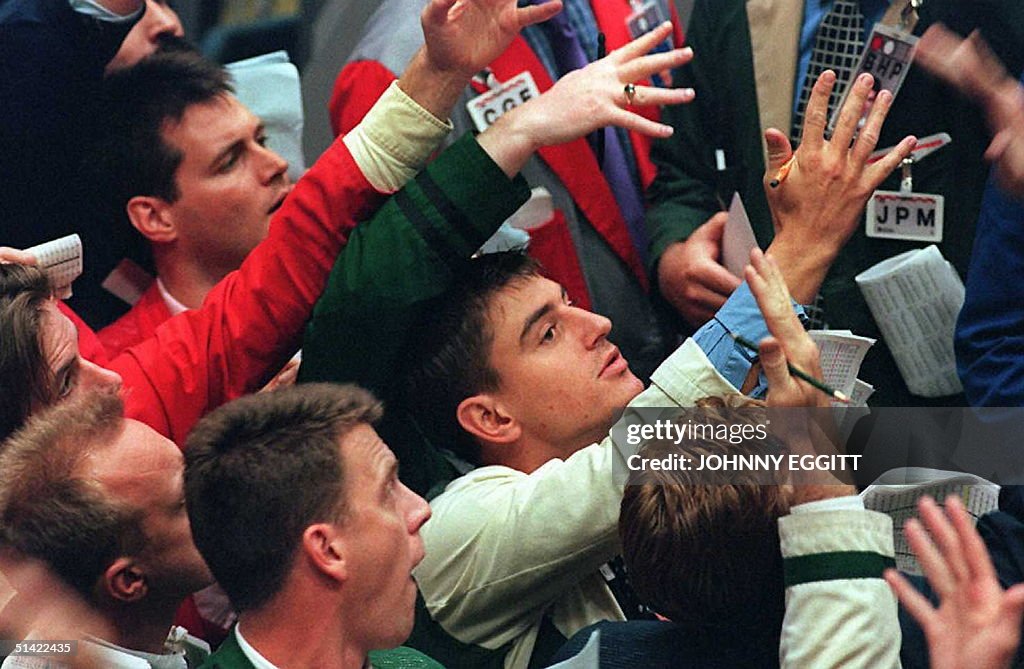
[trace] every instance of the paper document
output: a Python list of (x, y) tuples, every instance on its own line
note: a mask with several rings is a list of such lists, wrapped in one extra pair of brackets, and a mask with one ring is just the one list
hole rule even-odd
[(809, 334), (819, 348), (821, 365), (825, 383), (842, 392), (853, 399), (858, 381), (857, 377), (864, 357), (876, 340), (870, 338), (858, 336), (847, 330), (810, 330)]
[(72, 295), (71, 286), (73, 281), (81, 275), (83, 270), (82, 245), (79, 235), (74, 234), (29, 248), (24, 250), (37, 258), (39, 268), (46, 274), (55, 293), (60, 299), (66, 299)]
[(975, 475), (916, 467), (894, 469), (887, 472), (860, 494), (867, 509), (885, 513), (893, 519), (896, 564), (900, 570), (912, 574), (922, 575), (922, 571), (907, 542), (903, 527), (905, 520), (917, 516), (917, 500), (926, 495), (930, 496), (941, 505), (950, 494), (958, 496), (974, 519), (997, 509), (1000, 486)]
[(263, 55), (229, 64), (225, 67), (233, 81), (237, 98), (264, 122), (267, 135), (267, 145), (289, 162), (288, 175), (294, 183), (306, 171), (302, 143), (304, 117), (298, 69), (289, 60), (286, 51), (277, 51)]
[(739, 194), (735, 193), (731, 202), (723, 234), (722, 247), (722, 264), (733, 274), (739, 278), (743, 278), (744, 269), (749, 262), (750, 252), (758, 245), (748, 216)]
[(964, 286), (954, 268), (945, 260), (935, 245), (909, 251), (883, 261), (856, 276), (855, 280), (858, 285), (910, 391), (924, 397), (937, 397), (962, 392), (962, 387), (956, 373), (953, 345), (953, 335), (956, 319), (964, 300)]

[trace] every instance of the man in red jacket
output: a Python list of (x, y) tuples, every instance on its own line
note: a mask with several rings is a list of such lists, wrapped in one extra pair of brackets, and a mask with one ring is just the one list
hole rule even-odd
[[(168, 321), (151, 338), (112, 359), (106, 368), (120, 376), (127, 392), (125, 412), (180, 444), (196, 420), (211, 408), (260, 387), (291, 353), (338, 253), (355, 223), (368, 218), (387, 194), (397, 191), (419, 168), (451, 126), (437, 119), (446, 117), (466, 81), (514, 38), (522, 26), (547, 18), (560, 7), (559, 3), (518, 9), (512, 0), (478, 0), (460, 5), (461, 11), (452, 13), (453, 0), (433, 0), (424, 11), (422, 23), (426, 41), (403, 76), (361, 126), (333, 145), (300, 181), (273, 217), (267, 239), (258, 245), (238, 270), (228, 275), (209, 294), (202, 308)], [(51, 386), (58, 393), (74, 393), (81, 370), (91, 371), (79, 354), (76, 331), (55, 308), (51, 315), (61, 327), (47, 328), (55, 339), (46, 350), (67, 358), (59, 369), (41, 360), (27, 367), (11, 364), (22, 376), (4, 375), (0, 395), (20, 398), (41, 377), (67, 368), (67, 385)], [(19, 299), (24, 275), (0, 270), (0, 324), (9, 325), (6, 310), (21, 311), (25, 306)], [(0, 424), (0, 436), (5, 436), (18, 426), (35, 402), (31, 402)], [(3, 333), (2, 341), (13, 341), (14, 334)]]

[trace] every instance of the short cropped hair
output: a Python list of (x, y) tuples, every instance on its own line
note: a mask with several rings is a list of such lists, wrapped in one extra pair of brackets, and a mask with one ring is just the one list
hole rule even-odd
[(541, 275), (540, 265), (519, 249), (505, 252), (482, 255), (464, 262), (456, 269), (452, 288), (444, 294), (435, 309), (430, 309), (417, 329), (417, 336), (406, 357), (409, 362), (403, 385), (402, 405), (409, 408), (421, 429), (441, 446), (450, 446), (456, 454), (474, 464), (479, 463), (479, 444), (459, 426), (456, 416), (458, 406), (465, 399), (479, 393), (497, 390), (501, 381), (489, 358), (494, 335), (487, 312), (495, 296), (504, 289)]
[(180, 122), (189, 107), (210, 102), (233, 91), (225, 69), (175, 39), (173, 48), (163, 48), (131, 67), (113, 72), (104, 82), (100, 105), (103, 122), (100, 135), (89, 151), (90, 178), (93, 182), (96, 211), (112, 220), (127, 222), (125, 205), (134, 196), (155, 196), (172, 203), (180, 196), (174, 176), (183, 158), (182, 152), (163, 141), (163, 132), (167, 125)]
[(340, 522), (344, 516), (344, 473), (338, 442), (353, 426), (378, 422), (383, 406), (367, 391), (352, 385), (308, 384), (244, 397), (216, 410), (201, 420), (187, 439), (185, 478), (186, 503), (194, 540), (211, 571), (238, 611), (257, 610), (280, 591), (293, 563), (305, 528), (317, 522)]
[(0, 443), (25, 423), (33, 407), (50, 406), (56, 399), (53, 375), (42, 349), (41, 332), (42, 308), (53, 292), (45, 274), (39, 268), (13, 264), (0, 264), (0, 398)]
[[(651, 608), (687, 629), (718, 637), (750, 630), (780, 630), (784, 608), (784, 580), (777, 519), (788, 513), (788, 498), (778, 485), (764, 485), (764, 478), (730, 471), (727, 481), (709, 482), (706, 472), (691, 470), (648, 470), (626, 487), (621, 505), (619, 527), (624, 557), (635, 592)], [(746, 424), (763, 425), (768, 412), (760, 403), (735, 397), (702, 399), (690, 418), (703, 424), (720, 425)], [(728, 440), (698, 439), (675, 444), (651, 443), (643, 452), (646, 457), (662, 458), (671, 453), (698, 459), (700, 454), (764, 453), (767, 448), (782, 449), (781, 443), (769, 433), (769, 440), (729, 444)]]
[(141, 511), (108, 496), (98, 482), (80, 471), (88, 454), (112, 445), (124, 427), (123, 403), (115, 392), (95, 390), (36, 414), (5, 443), (0, 453), (0, 544), (44, 563), (63, 581), (91, 601), (97, 581), (105, 570), (118, 556), (135, 554), (145, 546), (145, 537), (141, 524)]

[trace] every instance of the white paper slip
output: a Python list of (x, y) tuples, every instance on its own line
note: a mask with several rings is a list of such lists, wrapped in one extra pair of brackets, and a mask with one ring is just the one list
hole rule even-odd
[(267, 146), (289, 161), (288, 174), (292, 181), (298, 180), (306, 169), (302, 143), (304, 119), (299, 73), (295, 65), (291, 63), (286, 51), (277, 51), (229, 64), (225, 66), (235, 85), (236, 97), (263, 121), (267, 138)]
[(938, 397), (962, 392), (962, 387), (956, 372), (953, 344), (953, 335), (956, 319), (964, 300), (964, 286), (953, 267), (945, 260), (936, 246), (932, 245), (924, 249), (917, 249), (900, 254), (879, 263), (854, 277), (910, 391), (924, 397)]
[(750, 252), (758, 245), (747, 213), (739, 194), (735, 193), (731, 202), (726, 223), (724, 228), (722, 244), (722, 264), (733, 274), (742, 280), (745, 267), (749, 264)]
[(808, 333), (819, 348), (821, 366), (825, 383), (852, 398), (856, 386), (858, 373), (864, 357), (876, 340), (855, 335), (848, 331), (830, 330), (813, 330)]
[(65, 299), (71, 296), (71, 283), (81, 275), (83, 270), (82, 245), (79, 235), (74, 234), (29, 248), (24, 250), (36, 258), (39, 266), (47, 276), (51, 286), (59, 298)]
[(997, 509), (1000, 486), (975, 475), (963, 473), (915, 467), (895, 469), (887, 472), (861, 493), (865, 508), (888, 514), (893, 520), (896, 564), (900, 570), (912, 574), (922, 575), (922, 571), (906, 540), (903, 526), (906, 520), (917, 516), (917, 500), (926, 495), (930, 496), (941, 505), (950, 494), (959, 497), (975, 521), (981, 516)]

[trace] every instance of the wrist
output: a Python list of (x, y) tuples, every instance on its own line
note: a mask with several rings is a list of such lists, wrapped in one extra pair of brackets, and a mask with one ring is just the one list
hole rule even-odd
[(806, 242), (800, 243), (792, 242), (780, 234), (767, 249), (767, 254), (773, 257), (778, 264), (792, 298), (800, 304), (810, 304), (814, 299), (839, 251), (823, 247), (824, 245)]
[(512, 110), (505, 114), (477, 138), (479, 145), (504, 172), (510, 178), (515, 176), (539, 147), (535, 139), (536, 133), (529, 131), (528, 114), (524, 114), (521, 107)]
[(442, 119), (448, 118), (455, 103), (458, 99), (471, 76), (438, 67), (430, 58), (425, 47), (421, 47), (411, 60), (409, 65), (399, 79), (398, 84), (402, 91), (437, 118)]

